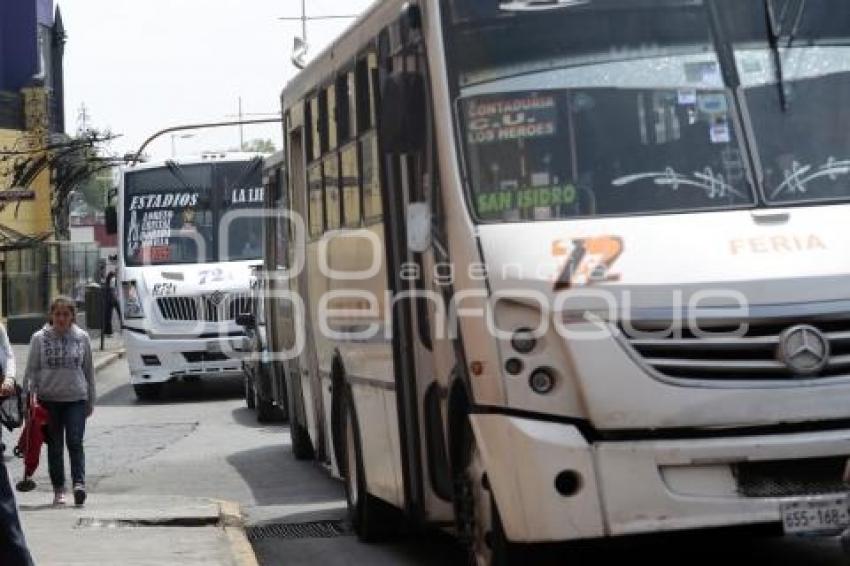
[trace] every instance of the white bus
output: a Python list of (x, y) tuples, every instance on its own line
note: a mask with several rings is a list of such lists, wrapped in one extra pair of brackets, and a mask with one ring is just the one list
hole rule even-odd
[(165, 383), (176, 379), (192, 380), (204, 376), (242, 376), (241, 361), (235, 353), (243, 345), (244, 329), (236, 325), (236, 315), (250, 311), (249, 287), (252, 267), (261, 264), (263, 245), (262, 223), (259, 215), (263, 206), (262, 155), (242, 153), (206, 153), (196, 158), (143, 164), (125, 168), (122, 172), (117, 205), (117, 227), (119, 235), (119, 300), (131, 382), (138, 397), (147, 400), (159, 397)]
[(296, 457), (314, 456), (345, 480), (354, 526), (363, 539), (375, 538), (394, 523), (388, 510), (399, 510), (415, 525), (455, 526), (478, 564), (504, 564), (528, 544), (710, 527), (773, 524), (789, 533), (835, 531), (849, 524), (843, 469), (850, 453), (850, 248), (850, 137), (843, 102), (850, 93), (850, 4), (845, 1), (637, 0), (388, 0), (377, 3), (282, 91), (288, 184), (277, 206), (300, 213), (304, 224), (274, 222), (269, 295), (278, 308), (268, 322), (298, 347), (285, 363)]

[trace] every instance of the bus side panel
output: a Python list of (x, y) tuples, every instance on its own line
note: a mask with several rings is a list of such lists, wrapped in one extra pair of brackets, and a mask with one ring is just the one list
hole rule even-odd
[(394, 421), (387, 418), (387, 407), (395, 405), (395, 393), (369, 385), (356, 385), (352, 385), (352, 394), (356, 408), (359, 425), (364, 471), (369, 493), (397, 506), (401, 506), (403, 502), (401, 493), (397, 459), (398, 450), (392, 448), (391, 431), (396, 428)]
[(384, 258), (384, 225), (376, 222), (363, 230), (345, 232), (330, 238), (327, 248), (328, 267), (345, 276), (328, 280), (328, 290), (335, 293), (327, 319), (328, 326), (341, 333), (340, 339), (329, 342), (340, 356), (346, 379), (351, 386), (355, 409), (358, 417), (365, 478), (370, 493), (397, 506), (403, 505), (403, 481), (401, 477), (400, 450), (398, 435), (392, 345), (385, 322), (388, 309), (386, 302), (386, 285), (387, 277)]

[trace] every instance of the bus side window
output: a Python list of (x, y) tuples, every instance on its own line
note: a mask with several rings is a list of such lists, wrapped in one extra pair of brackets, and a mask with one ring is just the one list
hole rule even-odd
[(323, 146), (323, 150), (332, 151), (337, 150), (339, 138), (338, 137), (339, 129), (337, 125), (338, 111), (337, 105), (336, 86), (332, 85), (324, 90), (325, 96), (325, 111), (324, 118), (326, 123), (327, 143)]
[(307, 153), (308, 161), (313, 161), (321, 157), (322, 151), (322, 147), (320, 121), (319, 100), (316, 98), (311, 98), (307, 106), (309, 123), (309, 129), (310, 139)]
[(324, 228), (324, 206), (323, 197), (322, 174), (321, 162), (317, 161), (308, 168), (309, 225), (309, 236), (314, 239), (322, 235)]
[[(290, 218), (281, 216), (276, 216), (273, 220), (274, 224), (274, 255), (276, 264), (288, 268), (287, 240), (289, 236), (290, 228)], [(273, 199), (274, 210), (281, 214), (289, 210), (287, 180), (285, 171), (282, 166), (276, 173), (275, 178)]]
[(356, 67), (356, 121), (359, 137), (359, 167), (363, 221), (367, 225), (381, 222), (383, 214), (380, 183), (378, 144), (375, 128), (378, 105), (378, 82), (378, 58), (376, 53), (371, 52), (358, 61)]
[(336, 102), (338, 142), (340, 147), (355, 137), (357, 132), (356, 125), (356, 97), (354, 75), (353, 70), (340, 75), (336, 82)]
[(382, 218), (382, 203), (380, 187), (379, 162), (377, 138), (376, 133), (372, 132), (361, 139), (363, 195), (364, 216), (368, 225), (379, 222)]
[(325, 204), (326, 224), (327, 230), (335, 230), (340, 228), (341, 224), (340, 212), (339, 177), (338, 155), (336, 152), (332, 152), (324, 158), (323, 163), (325, 194)]
[(341, 178), (341, 182), (343, 194), (343, 224), (347, 227), (359, 227), (361, 218), (361, 203), (359, 169), (358, 162), (357, 147), (357, 143), (349, 143), (341, 152), (342, 173)]
[(358, 133), (362, 134), (373, 128), (376, 124), (377, 106), (377, 54), (369, 53), (366, 57), (358, 61), (356, 69), (356, 86), (357, 92), (356, 96), (357, 122)]

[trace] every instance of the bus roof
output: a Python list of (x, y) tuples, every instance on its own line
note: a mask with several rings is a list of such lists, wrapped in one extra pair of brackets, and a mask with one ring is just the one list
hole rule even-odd
[(321, 52), (299, 73), (285, 86), (281, 94), (281, 99), (284, 110), (303, 98), (334, 75), (337, 70), (348, 65), (378, 34), (384, 27), (398, 18), (403, 5), (410, 0), (377, 0), (368, 8), (327, 47)]
[(178, 158), (145, 162), (123, 168), (126, 171), (135, 171), (156, 168), (165, 166), (169, 162), (174, 162), (180, 165), (191, 165), (204, 163), (221, 162), (229, 162), (246, 161), (257, 158), (264, 159), (268, 157), (268, 154), (253, 152), (205, 152), (198, 155), (185, 156)]

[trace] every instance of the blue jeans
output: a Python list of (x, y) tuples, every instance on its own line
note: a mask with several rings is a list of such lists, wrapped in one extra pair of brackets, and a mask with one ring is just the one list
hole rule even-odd
[(33, 566), (33, 561), (27, 547), (21, 526), (14, 496), (5, 464), (0, 457), (0, 563), (4, 566)]
[(48, 428), (48, 465), (51, 482), (54, 488), (65, 488), (64, 453), (64, 445), (67, 444), (71, 469), (71, 476), (73, 484), (85, 484), (85, 459), (83, 445), (83, 440), (87, 416), (87, 401), (61, 402), (40, 401), (43, 407), (48, 411), (50, 418), (50, 424)]

